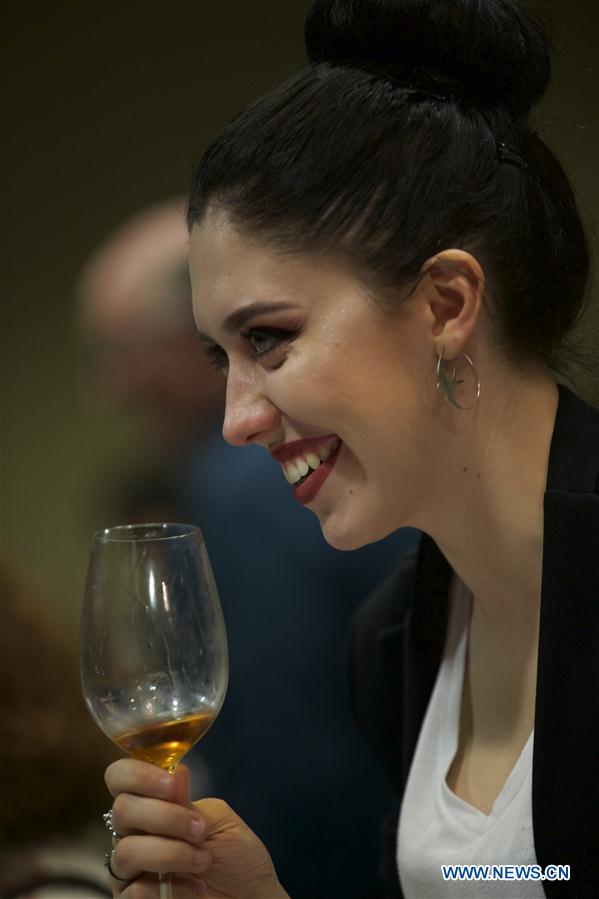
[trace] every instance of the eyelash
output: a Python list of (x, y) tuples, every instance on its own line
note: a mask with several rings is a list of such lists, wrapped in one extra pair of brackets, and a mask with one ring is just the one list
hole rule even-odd
[(222, 371), (227, 368), (228, 362), (226, 355), (219, 345), (206, 344), (203, 348), (208, 358), (210, 365), (214, 367), (218, 371)]
[[(253, 358), (261, 359), (280, 347), (282, 343), (289, 341), (296, 336), (297, 331), (277, 328), (253, 328), (240, 333), (241, 337), (250, 344), (253, 350)], [(204, 349), (211, 364), (219, 371), (225, 370), (228, 365), (228, 360), (225, 352), (219, 345), (205, 345)], [(257, 339), (268, 342), (266, 348), (258, 349), (252, 341)], [(272, 367), (278, 368), (279, 364)]]

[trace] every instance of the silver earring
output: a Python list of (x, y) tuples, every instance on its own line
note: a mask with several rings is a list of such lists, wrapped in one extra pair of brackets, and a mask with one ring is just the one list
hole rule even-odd
[(473, 408), (478, 402), (480, 395), (480, 382), (474, 365), (471, 359), (466, 353), (462, 353), (470, 367), (475, 381), (476, 393), (474, 401), (469, 405), (463, 405), (455, 398), (455, 388), (464, 383), (464, 379), (458, 379), (456, 373), (456, 367), (454, 366), (450, 376), (442, 365), (444, 349), (442, 348), (438, 357), (437, 370), (437, 379), (436, 386), (446, 401), (455, 407), (461, 410), (468, 410)]

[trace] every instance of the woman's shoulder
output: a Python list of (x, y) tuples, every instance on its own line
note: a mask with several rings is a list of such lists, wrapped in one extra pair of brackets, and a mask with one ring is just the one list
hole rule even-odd
[(564, 385), (559, 384), (559, 401), (551, 444), (547, 485), (547, 490), (576, 493), (592, 493), (599, 494), (599, 409), (593, 407)]
[(562, 383), (558, 383), (559, 399), (559, 410), (560, 414), (569, 419), (575, 419), (580, 422), (582, 426), (589, 429), (589, 433), (593, 435), (595, 439), (599, 439), (599, 407), (577, 393)]

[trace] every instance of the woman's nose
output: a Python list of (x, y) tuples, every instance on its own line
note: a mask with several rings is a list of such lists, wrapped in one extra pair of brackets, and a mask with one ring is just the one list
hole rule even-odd
[(256, 383), (230, 370), (227, 381), (226, 402), (223, 429), (223, 437), (230, 445), (241, 446), (257, 442), (265, 444), (273, 441), (273, 434), (280, 422), (280, 414), (276, 406), (265, 396)]

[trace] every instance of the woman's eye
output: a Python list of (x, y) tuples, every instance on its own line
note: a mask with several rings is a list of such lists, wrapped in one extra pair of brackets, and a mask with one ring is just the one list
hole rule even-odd
[(255, 358), (261, 358), (281, 347), (295, 335), (293, 331), (274, 328), (253, 328), (240, 335), (249, 343), (253, 350), (253, 354)]

